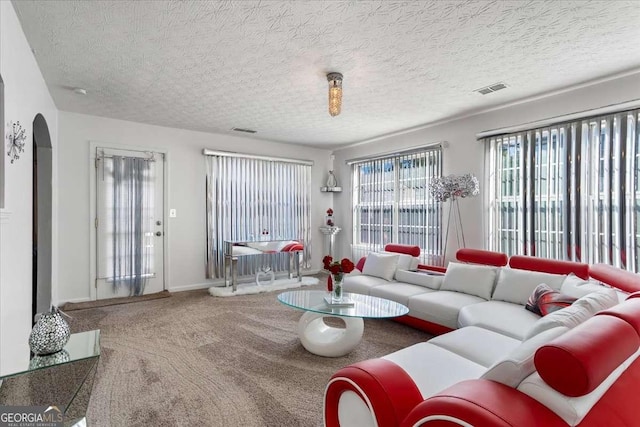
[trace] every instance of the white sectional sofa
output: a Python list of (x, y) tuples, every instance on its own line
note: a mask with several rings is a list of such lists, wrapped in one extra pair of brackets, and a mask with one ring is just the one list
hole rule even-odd
[[(556, 391), (537, 376), (534, 360), (537, 350), (554, 342), (598, 313), (619, 305), (629, 294), (623, 289), (615, 289), (583, 278), (588, 268), (585, 264), (518, 258), (515, 263), (555, 272), (551, 273), (506, 267), (450, 263), (445, 274), (411, 271), (395, 268), (390, 274), (393, 254), (371, 256), (358, 263), (359, 270), (344, 278), (345, 291), (378, 296), (399, 302), (409, 307), (408, 323), (442, 335), (377, 359), (362, 362), (346, 367), (333, 376), (325, 395), (325, 426), (399, 426), (415, 406), (457, 384), (469, 380), (482, 380), (519, 390), (534, 401), (526, 404), (545, 406), (551, 412), (549, 425), (578, 425), (598, 401), (593, 396), (575, 400), (558, 397)], [(524, 308), (535, 287), (543, 283), (578, 300), (569, 306), (542, 317)], [(524, 425), (522, 420), (510, 424), (488, 423), (484, 425)], [(372, 260), (385, 265), (366, 266)], [(540, 419), (546, 419), (548, 413), (541, 411)], [(396, 263), (407, 254), (396, 255)], [(451, 425), (477, 425), (452, 422)], [(400, 264), (408, 265), (405, 258)]]
[[(463, 263), (450, 263), (446, 273), (417, 268), (417, 258), (410, 255), (387, 252), (381, 255), (389, 259), (395, 259), (395, 263), (385, 260), (391, 265), (409, 265), (405, 258), (415, 258), (415, 267), (412, 271), (401, 268), (386, 269), (393, 273), (381, 273), (381, 277), (367, 274), (367, 261), (371, 254), (360, 264), (363, 268), (345, 276), (344, 291), (386, 298), (406, 305), (410, 310), (408, 316), (421, 327), (430, 332), (441, 333), (467, 326), (479, 326), (521, 340), (525, 337), (527, 331), (541, 317), (524, 309), (527, 299), (539, 284), (545, 283), (555, 290), (577, 298), (598, 290), (608, 290), (615, 295), (613, 290), (578, 277), (574, 274), (556, 274), (512, 268)], [(545, 260), (553, 265), (564, 265), (569, 269), (573, 267), (579, 272), (583, 264)], [(381, 254), (375, 254), (374, 260), (380, 263)], [(619, 291), (619, 299), (624, 299), (625, 293)]]

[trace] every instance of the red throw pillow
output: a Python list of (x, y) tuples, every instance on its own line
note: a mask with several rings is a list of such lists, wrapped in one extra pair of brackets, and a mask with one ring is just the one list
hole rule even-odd
[(554, 290), (545, 284), (540, 284), (535, 289), (529, 298), (525, 307), (528, 310), (541, 316), (544, 316), (550, 313), (569, 306), (577, 299), (563, 294), (558, 291)]

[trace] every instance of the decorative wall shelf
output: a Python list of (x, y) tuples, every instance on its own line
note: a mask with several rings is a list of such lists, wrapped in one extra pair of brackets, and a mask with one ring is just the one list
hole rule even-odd
[(322, 233), (326, 235), (334, 235), (341, 231), (341, 228), (339, 227), (333, 226), (321, 226), (319, 228)]
[(320, 188), (320, 190), (323, 192), (340, 192), (342, 191), (342, 187), (329, 187), (325, 186)]

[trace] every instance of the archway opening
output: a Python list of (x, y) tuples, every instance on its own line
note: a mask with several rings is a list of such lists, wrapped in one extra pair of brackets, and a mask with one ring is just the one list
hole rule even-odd
[(5, 188), (5, 144), (4, 140), (5, 136), (4, 125), (4, 84), (1, 74), (0, 76), (0, 143), (0, 158), (2, 159), (0, 162), (0, 208), (4, 208), (5, 194), (4, 196)]
[(52, 273), (52, 147), (49, 130), (45, 118), (40, 114), (36, 114), (33, 123), (33, 201), (33, 237), (32, 320), (35, 321), (36, 314), (45, 312), (51, 307), (52, 283), (51, 277)]

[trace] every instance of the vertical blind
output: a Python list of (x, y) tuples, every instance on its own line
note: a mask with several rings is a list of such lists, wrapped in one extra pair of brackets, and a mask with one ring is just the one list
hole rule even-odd
[[(311, 166), (307, 164), (219, 155), (207, 155), (207, 205), (207, 278), (224, 278), (224, 241), (294, 240), (304, 243), (303, 266), (307, 265), (310, 258), (310, 196)], [(239, 274), (254, 274), (261, 265), (262, 260), (256, 257), (240, 257), (238, 267)], [(274, 263), (275, 270), (285, 270), (288, 260), (288, 254), (282, 254)]]
[(417, 245), (422, 249), (422, 262), (442, 264), (442, 250), (441, 233), (442, 205), (431, 197), (428, 190), (432, 178), (442, 174), (442, 148), (438, 146), (415, 152), (368, 160), (363, 160), (352, 164), (353, 223), (353, 234), (352, 257), (357, 260), (371, 251), (382, 250), (387, 243), (395, 243)]
[(100, 157), (102, 168), (98, 183), (99, 198), (98, 202), (100, 217), (98, 233), (100, 237), (98, 247), (98, 278), (110, 281), (114, 287), (125, 286), (129, 289), (130, 295), (139, 295), (143, 293), (147, 278), (154, 276), (154, 234), (153, 223), (155, 208), (155, 160), (135, 157), (109, 156)]
[(490, 212), (489, 217), (489, 241), (491, 249), (511, 254), (521, 254), (591, 263), (605, 263), (636, 272), (640, 271), (638, 256), (640, 241), (640, 109), (553, 125), (542, 128), (493, 137), (486, 139), (489, 163)]

